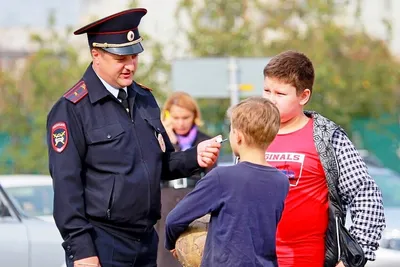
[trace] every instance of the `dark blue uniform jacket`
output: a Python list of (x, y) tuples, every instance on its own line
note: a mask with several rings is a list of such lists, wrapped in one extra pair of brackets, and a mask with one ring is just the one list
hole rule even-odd
[[(175, 152), (160, 120), (160, 111), (155, 99), (149, 89), (134, 82), (128, 89), (129, 104), (132, 115), (127, 113), (122, 105), (104, 86), (90, 65), (81, 81), (64, 95), (53, 107), (48, 116), (47, 123), (49, 163), (49, 169), (53, 180), (55, 193), (54, 206), (54, 218), (64, 240), (63, 246), (70, 258), (79, 259), (96, 255), (90, 232), (94, 224), (120, 235), (134, 238), (149, 231), (160, 217), (160, 179), (173, 179), (189, 176), (198, 169), (196, 148), (181, 152)], [(164, 139), (166, 151), (163, 151), (160, 139)]]

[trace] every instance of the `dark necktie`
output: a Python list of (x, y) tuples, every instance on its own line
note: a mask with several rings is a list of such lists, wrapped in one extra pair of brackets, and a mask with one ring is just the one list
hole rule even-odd
[(128, 99), (127, 101), (128, 96), (125, 90), (123, 89), (119, 89), (118, 98), (119, 99), (120, 99), (123, 106), (126, 110), (128, 113), (129, 115), (129, 108)]

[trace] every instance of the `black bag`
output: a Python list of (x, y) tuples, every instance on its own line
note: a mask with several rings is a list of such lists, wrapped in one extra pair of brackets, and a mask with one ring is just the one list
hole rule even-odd
[(344, 216), (341, 204), (341, 202), (335, 187), (328, 183), (328, 187), (330, 195), (329, 212), (329, 224), (326, 239), (326, 250), (325, 267), (334, 267), (340, 261), (342, 261), (346, 267), (361, 267), (365, 266), (366, 262), (362, 248), (344, 226)]
[(340, 237), (343, 250), (343, 261), (345, 265), (345, 266), (354, 267), (361, 267), (365, 266), (366, 262), (365, 258), (364, 257), (364, 253), (361, 247), (357, 242), (343, 225), (344, 224), (340, 222), (341, 228), (340, 226), (339, 232), (340, 230)]

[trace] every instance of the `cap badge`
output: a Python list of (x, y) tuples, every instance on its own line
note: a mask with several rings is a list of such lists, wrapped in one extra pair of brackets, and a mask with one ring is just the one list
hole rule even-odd
[(130, 31), (127, 33), (127, 37), (128, 41), (133, 41), (135, 36), (135, 35), (133, 31)]

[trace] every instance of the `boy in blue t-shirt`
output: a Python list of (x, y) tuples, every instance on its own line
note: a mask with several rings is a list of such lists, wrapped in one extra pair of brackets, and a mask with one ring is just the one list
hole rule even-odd
[(176, 255), (175, 248), (176, 240), (188, 227), (191, 222), (209, 213), (211, 217), (201, 266), (208, 267), (227, 267), (278, 266), (276, 254), (276, 231), (284, 206), (284, 202), (289, 189), (289, 183), (287, 177), (277, 169), (269, 165), (265, 159), (265, 151), (278, 132), (280, 124), (279, 112), (273, 103), (260, 97), (252, 97), (241, 102), (229, 110), (231, 123), (229, 140), (233, 151), (236, 156), (240, 157), (240, 161), (237, 165), (215, 168), (197, 183), (195, 189), (184, 198), (168, 215), (166, 221), (166, 248)]

